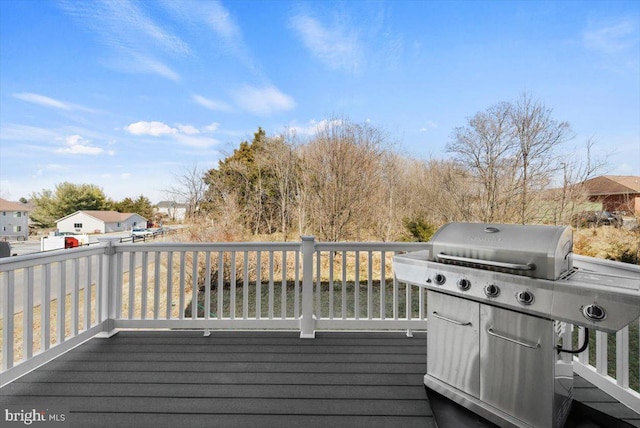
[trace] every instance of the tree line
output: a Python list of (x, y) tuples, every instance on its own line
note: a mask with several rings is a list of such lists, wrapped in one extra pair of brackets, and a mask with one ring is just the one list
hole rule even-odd
[(585, 197), (580, 184), (593, 176), (602, 165), (590, 160), (568, 159), (559, 152), (573, 136), (569, 124), (553, 118), (551, 109), (527, 95), (523, 95), (514, 102), (499, 103), (467, 119), (466, 124), (455, 129), (447, 146), (451, 158), (444, 160), (422, 160), (400, 155), (387, 132), (368, 123), (355, 123), (344, 117), (335, 117), (320, 124), (313, 135), (303, 138), (291, 132), (268, 136), (260, 127), (251, 141), (244, 141), (215, 167), (206, 171), (190, 170), (176, 179), (178, 185), (171, 191), (188, 204), (191, 217), (196, 223), (220, 231), (229, 239), (244, 239), (250, 236), (276, 234), (285, 238), (310, 233), (325, 241), (377, 239), (386, 241), (402, 239), (425, 240), (440, 225), (453, 221), (566, 224)]
[(142, 194), (134, 200), (128, 197), (120, 201), (114, 201), (107, 197), (101, 187), (91, 184), (77, 184), (65, 182), (56, 185), (54, 190), (47, 189), (31, 194), (30, 201), (34, 207), (29, 219), (38, 227), (45, 228), (55, 227), (55, 221), (79, 210), (110, 210), (129, 213), (137, 213), (151, 221), (154, 216), (154, 209), (150, 200)]

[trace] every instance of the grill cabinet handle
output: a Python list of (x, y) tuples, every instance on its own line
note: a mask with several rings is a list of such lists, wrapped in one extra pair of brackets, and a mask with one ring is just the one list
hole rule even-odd
[(517, 344), (521, 346), (528, 347), (526, 348), (536, 349), (540, 347), (540, 342), (533, 344), (525, 342), (494, 332), (493, 327), (490, 327), (487, 331), (489, 335)]
[(438, 314), (437, 312), (433, 311), (432, 313), (435, 318), (441, 319), (445, 321), (453, 323), (457, 325), (464, 326), (469, 326), (473, 323), (469, 322), (461, 322)]
[(525, 264), (518, 264), (493, 261), (464, 257), (448, 255), (445, 253), (440, 253), (436, 256), (439, 259), (469, 263), (479, 264), (489, 266), (507, 269), (516, 270), (526, 271), (535, 270), (536, 268), (535, 264), (531, 263)]

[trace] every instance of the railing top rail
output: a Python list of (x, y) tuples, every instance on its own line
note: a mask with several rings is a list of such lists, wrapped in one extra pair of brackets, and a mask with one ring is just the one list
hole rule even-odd
[(226, 243), (209, 242), (195, 243), (169, 242), (163, 242), (161, 243), (119, 243), (114, 245), (117, 252), (142, 252), (146, 251), (155, 252), (184, 251), (267, 251), (295, 251), (300, 249), (300, 242), (248, 242)]
[(427, 243), (423, 242), (318, 242), (314, 245), (317, 251), (417, 251), (427, 248)]
[(108, 244), (106, 243), (96, 243), (90, 245), (67, 249), (63, 249), (22, 255), (4, 258), (0, 259), (0, 272), (3, 272), (51, 263), (96, 255), (104, 254)]

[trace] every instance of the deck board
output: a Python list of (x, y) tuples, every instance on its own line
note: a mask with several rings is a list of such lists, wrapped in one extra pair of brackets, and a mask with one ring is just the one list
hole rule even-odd
[(422, 381), (426, 365), (426, 334), (417, 334), (410, 340), (401, 333), (370, 333), (318, 334), (315, 340), (301, 339), (296, 332), (215, 332), (209, 337), (203, 337), (201, 332), (174, 331), (170, 332), (122, 332), (109, 339), (94, 339), (1, 389), (0, 400), (5, 406), (32, 404), (68, 410), (71, 426), (264, 426), (284, 427), (369, 426), (435, 427), (435, 423)]
[[(209, 338), (195, 331), (124, 331), (108, 339), (93, 339), (16, 381), (0, 389), (0, 403), (5, 406), (45, 406), (67, 412), (71, 427), (161, 427), (165, 426), (220, 427), (256, 426), (265, 427), (436, 427), (488, 427), (492, 425), (442, 397), (426, 392), (422, 382), (426, 367), (426, 333), (415, 333), (412, 339), (401, 333), (318, 333), (316, 339), (300, 339), (297, 332), (213, 332)], [(575, 403), (567, 425), (572, 428), (640, 426), (640, 416), (581, 378), (576, 376), (574, 391)]]

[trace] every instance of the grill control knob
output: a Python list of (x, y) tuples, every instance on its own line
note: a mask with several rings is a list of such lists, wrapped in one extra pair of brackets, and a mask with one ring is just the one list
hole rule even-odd
[(462, 291), (468, 291), (471, 287), (471, 282), (467, 279), (463, 279), (460, 279), (457, 284), (458, 288)]
[(531, 305), (534, 301), (535, 299), (533, 294), (529, 291), (521, 291), (516, 294), (516, 300), (522, 305), (526, 305), (524, 306)]
[(488, 284), (484, 289), (485, 295), (490, 298), (494, 298), (500, 295), (500, 289), (497, 285), (493, 284)]
[(445, 275), (439, 273), (437, 274), (436, 274), (434, 278), (434, 282), (438, 285), (442, 285), (446, 282), (446, 278)]
[(591, 321), (595, 321), (596, 322), (604, 320), (606, 317), (606, 312), (604, 308), (599, 305), (595, 304), (591, 304), (583, 307), (582, 309), (582, 313), (584, 317)]

